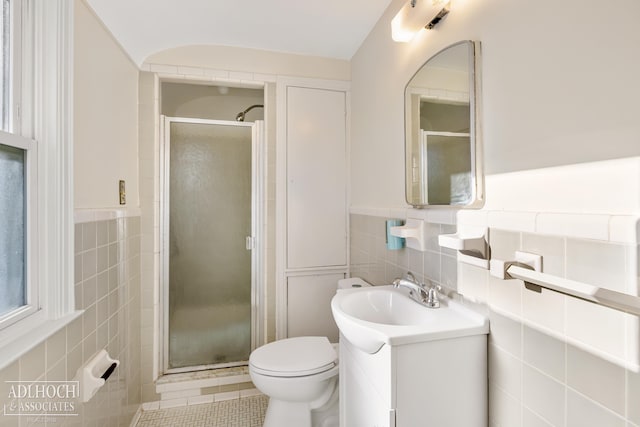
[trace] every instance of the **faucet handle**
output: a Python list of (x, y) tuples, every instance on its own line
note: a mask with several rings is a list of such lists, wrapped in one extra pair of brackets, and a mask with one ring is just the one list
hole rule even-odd
[(441, 290), (442, 288), (440, 285), (432, 284), (429, 289), (428, 292), (427, 301), (424, 303), (429, 307), (433, 308), (437, 308), (441, 305), (440, 304), (438, 297), (437, 292)]
[(409, 271), (404, 275), (405, 279), (409, 280), (415, 283), (417, 283), (416, 279), (413, 273)]

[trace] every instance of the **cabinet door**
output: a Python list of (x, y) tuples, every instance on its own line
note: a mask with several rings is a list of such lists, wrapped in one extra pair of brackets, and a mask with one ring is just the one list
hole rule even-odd
[(346, 265), (347, 212), (346, 199), (346, 93), (341, 91), (295, 87), (287, 87), (287, 268), (294, 269)]
[(390, 363), (391, 359), (389, 349), (386, 345), (380, 350), (381, 354), (369, 355), (362, 352), (351, 345), (345, 338), (340, 336), (340, 345), (339, 389), (340, 397), (340, 425), (351, 427), (396, 427), (396, 415), (390, 404), (391, 384), (387, 379), (384, 391), (379, 389), (376, 384), (380, 385), (380, 380), (385, 377), (389, 378), (391, 368)]
[(331, 311), (331, 300), (335, 294), (338, 280), (342, 279), (346, 276), (342, 273), (320, 274), (304, 276), (292, 276), (287, 278), (287, 301), (288, 337), (305, 336), (327, 336), (330, 342), (338, 342), (338, 330)]

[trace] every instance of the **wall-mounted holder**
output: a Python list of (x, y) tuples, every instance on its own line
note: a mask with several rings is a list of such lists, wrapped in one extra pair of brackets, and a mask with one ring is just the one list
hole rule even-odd
[(406, 239), (406, 246), (423, 252), (426, 251), (426, 243), (424, 229), (424, 221), (416, 219), (407, 219), (404, 226), (390, 227), (390, 234), (393, 236), (401, 237)]
[(102, 349), (85, 364), (79, 368), (76, 375), (76, 379), (79, 383), (80, 389), (80, 402), (87, 402), (95, 395), (99, 388), (103, 386), (120, 362), (117, 360), (110, 358), (106, 350)]
[(542, 256), (523, 252), (516, 252), (516, 261), (491, 260), (491, 267), (490, 274), (501, 279), (515, 279), (522, 280), (527, 289), (539, 292), (544, 288), (569, 296), (587, 301), (595, 304), (640, 316), (640, 297), (564, 278), (541, 272), (542, 262)]
[[(490, 262), (490, 274), (493, 276), (503, 280), (515, 279), (509, 272), (510, 267), (515, 266), (537, 272), (542, 272), (542, 256), (535, 254), (519, 251), (515, 251), (515, 259), (508, 261), (493, 259)], [(525, 282), (525, 287), (530, 290), (541, 292), (541, 288), (534, 284)]]
[(484, 227), (461, 229), (456, 234), (444, 234), (438, 236), (438, 241), (440, 246), (458, 251), (458, 261), (486, 269), (489, 269), (489, 263), (488, 228)]
[(405, 247), (406, 243), (404, 238), (392, 235), (391, 230), (394, 227), (398, 227), (403, 225), (404, 221), (399, 219), (389, 219), (385, 221), (386, 225), (386, 239), (385, 243), (388, 250), (399, 250)]

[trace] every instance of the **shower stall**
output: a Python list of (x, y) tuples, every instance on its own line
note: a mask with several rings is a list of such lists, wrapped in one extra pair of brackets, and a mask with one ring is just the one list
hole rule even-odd
[(184, 118), (163, 117), (162, 183), (160, 207), (161, 215), (161, 276), (163, 327), (163, 373), (174, 373), (244, 365), (257, 344), (261, 327), (259, 280), (261, 267), (259, 246), (262, 232), (259, 219), (262, 215), (261, 160), (263, 121), (252, 123)]

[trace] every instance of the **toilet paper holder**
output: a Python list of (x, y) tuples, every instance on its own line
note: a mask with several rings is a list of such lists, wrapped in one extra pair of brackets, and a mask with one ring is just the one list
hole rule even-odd
[(76, 374), (76, 379), (79, 383), (80, 389), (80, 402), (88, 402), (106, 382), (106, 381), (112, 374), (120, 363), (119, 360), (111, 358), (105, 349), (102, 349), (93, 356), (89, 361), (79, 368)]

